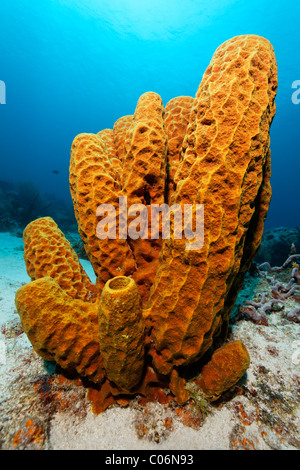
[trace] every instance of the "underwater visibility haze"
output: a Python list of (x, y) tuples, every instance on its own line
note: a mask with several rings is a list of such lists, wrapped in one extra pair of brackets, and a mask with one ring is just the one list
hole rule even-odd
[(299, 141), (300, 105), (292, 103), (293, 82), (300, 79), (300, 42), (297, 20), (300, 10), (298, 2), (269, 1), (213, 0), (209, 2), (192, 0), (154, 0), (150, 1), (140, 0), (34, 0), (16, 1), (2, 0), (0, 23), (1, 58), (0, 79), (6, 84), (6, 105), (0, 106), (1, 138), (0, 144), (1, 162), (1, 181), (28, 181), (36, 183), (43, 193), (50, 193), (69, 202), (68, 172), (71, 142), (81, 132), (96, 132), (105, 128), (112, 128), (114, 122), (123, 115), (133, 114), (139, 96), (148, 91), (157, 92), (162, 98), (164, 105), (173, 97), (184, 95), (194, 96), (215, 49), (226, 40), (241, 34), (255, 34), (265, 37), (273, 44), (278, 64), (279, 87), (276, 100), (277, 112), (271, 129), (272, 179), (273, 196), (265, 227), (287, 226), (292, 227), (299, 226), (299, 199), (297, 195), (299, 182)]

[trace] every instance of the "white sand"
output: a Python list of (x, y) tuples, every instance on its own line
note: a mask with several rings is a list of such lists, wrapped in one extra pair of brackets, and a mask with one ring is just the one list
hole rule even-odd
[[(153, 450), (244, 449), (300, 449), (299, 385), (300, 381), (300, 325), (283, 321), (282, 311), (269, 315), (269, 326), (255, 325), (249, 321), (239, 321), (232, 329), (229, 340), (242, 339), (249, 350), (251, 362), (246, 378), (224, 396), (223, 400), (216, 405), (209, 405), (209, 414), (198, 428), (187, 427), (175, 412), (175, 408), (167, 408), (159, 404), (151, 404), (145, 409), (137, 405), (136, 399), (127, 409), (115, 405), (97, 417), (92, 413), (83, 388), (71, 383), (67, 386), (54, 382), (47, 382), (49, 375), (42, 359), (37, 356), (26, 336), (20, 329), (19, 317), (15, 310), (14, 299), (16, 290), (24, 283), (29, 282), (23, 258), (23, 241), (6, 233), (0, 233), (0, 440), (1, 449), (65, 449), (132, 450), (149, 449)], [(41, 429), (42, 438), (33, 439), (25, 433), (27, 420), (31, 420)], [(87, 261), (81, 260), (90, 277), (94, 280), (91, 267)], [(144, 437), (139, 437), (138, 432), (141, 423), (146, 430)], [(48, 395), (43, 394), (41, 386), (46, 380)], [(292, 308), (297, 304), (290, 298), (286, 308)], [(165, 428), (166, 418), (172, 421), (172, 428)], [(256, 291), (266, 288), (263, 282)], [(18, 430), (21, 437), (15, 438)]]

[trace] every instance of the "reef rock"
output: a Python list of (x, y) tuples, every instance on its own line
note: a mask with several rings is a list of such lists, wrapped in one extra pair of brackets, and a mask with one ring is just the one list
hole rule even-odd
[(271, 266), (281, 266), (290, 254), (292, 249), (292, 245), (294, 245), (294, 249), (296, 253), (300, 253), (300, 229), (298, 228), (277, 227), (275, 228), (269, 229), (264, 232), (259, 250), (254, 261), (260, 264), (264, 262), (269, 262)]

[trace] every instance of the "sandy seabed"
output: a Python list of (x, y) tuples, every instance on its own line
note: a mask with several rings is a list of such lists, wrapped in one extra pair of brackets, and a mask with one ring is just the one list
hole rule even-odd
[[(205, 414), (192, 399), (185, 407), (167, 406), (152, 402), (143, 408), (135, 398), (125, 409), (116, 404), (99, 415), (94, 415), (86, 398), (86, 389), (69, 379), (63, 379), (54, 370), (52, 364), (46, 364), (34, 351), (22, 329), (14, 302), (15, 292), (23, 284), (29, 282), (23, 258), (23, 240), (8, 233), (0, 233), (0, 449), (91, 450), (213, 450), (272, 450), (300, 450), (300, 324), (287, 321), (282, 312), (274, 312), (268, 316), (269, 326), (258, 325), (246, 320), (239, 321), (231, 328), (229, 340), (242, 339), (250, 354), (251, 363), (245, 377), (214, 404), (209, 404)], [(94, 281), (94, 274), (88, 261), (80, 260), (90, 278)], [(264, 292), (268, 287), (263, 279), (257, 285), (255, 295)], [(291, 309), (297, 306), (294, 298), (288, 298), (284, 309)]]

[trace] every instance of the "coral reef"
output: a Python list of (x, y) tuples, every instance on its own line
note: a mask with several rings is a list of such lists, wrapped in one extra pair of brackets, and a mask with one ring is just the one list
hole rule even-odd
[(262, 239), (261, 245), (257, 254), (254, 261), (261, 265), (264, 262), (268, 262), (272, 266), (281, 266), (286, 259), (286, 256), (289, 251), (292, 244), (296, 245), (295, 246), (295, 252), (300, 253), (300, 229), (296, 227), (295, 228), (279, 227), (270, 229), (266, 230), (265, 229)]
[[(277, 67), (273, 49), (268, 40), (255, 35), (244, 35), (226, 41), (216, 51), (195, 96), (173, 98), (164, 108), (160, 95), (149, 91), (140, 97), (133, 115), (119, 119), (112, 129), (105, 129), (96, 134), (80, 134), (74, 139), (71, 150), (70, 173), (70, 188), (80, 235), (97, 278), (96, 286), (91, 285), (75, 254), (51, 218), (39, 219), (28, 226), (24, 233), (26, 267), (33, 281), (23, 287), (16, 293), (16, 305), (25, 331), (38, 354), (49, 360), (55, 360), (63, 369), (74, 370), (94, 384), (89, 390), (89, 397), (95, 402), (94, 411), (100, 412), (112, 403), (126, 404), (130, 396), (139, 394), (147, 400), (159, 397), (167, 402), (167, 398), (157, 390), (167, 385), (178, 403), (185, 403), (189, 398), (183, 371), (191, 364), (204, 358), (204, 354), (226, 338), (230, 313), (249, 267), (259, 248), (271, 195), (270, 178), (270, 128), (275, 112), (275, 98), (277, 87)], [(244, 345), (235, 343), (216, 350), (209, 363), (203, 365), (203, 376), (199, 383), (208, 397), (213, 400), (240, 379), (250, 362)], [(175, 204), (182, 209), (189, 203), (195, 216), (198, 204), (205, 205), (203, 246), (187, 247), (188, 238), (182, 226), (181, 238), (175, 236), (173, 218), (169, 238), (163, 239), (162, 231), (166, 222), (161, 217), (157, 237), (151, 237), (151, 207), (167, 203)], [(129, 209), (126, 229), (134, 223), (139, 227), (139, 237), (121, 236), (120, 231), (124, 230), (124, 215), (119, 205), (120, 197), (126, 198)], [(114, 208), (116, 217), (106, 216), (107, 231), (114, 230), (120, 235), (113, 239), (98, 236), (97, 228), (108, 211), (106, 204)], [(147, 208), (147, 224), (137, 223), (133, 218), (142, 206)]]
[[(291, 249), (292, 254), (286, 259), (284, 263), (280, 266), (271, 267), (270, 262), (265, 262), (257, 266), (257, 273), (268, 282), (268, 290), (262, 294), (260, 299), (256, 301), (246, 300), (240, 308), (237, 317), (238, 320), (244, 317), (251, 319), (255, 323), (268, 325), (268, 319), (267, 314), (273, 311), (285, 310), (285, 300), (293, 296), (300, 294), (300, 284), (299, 265), (293, 260), (300, 259), (300, 254), (293, 253), (296, 246), (292, 244)], [(297, 307), (292, 310), (284, 313), (285, 318), (291, 321), (300, 322), (300, 309)], [(280, 280), (275, 275), (283, 272), (284, 278)], [(292, 264), (290, 272), (286, 269)], [(267, 274), (273, 273), (272, 277)], [(288, 275), (288, 282), (285, 281)]]
[(22, 238), (22, 233), (27, 224), (39, 217), (48, 216), (54, 218), (56, 222), (64, 232), (76, 231), (76, 218), (75, 220), (72, 204), (63, 200), (59, 199), (55, 195), (43, 193), (35, 183), (28, 181), (23, 181), (13, 182), (0, 180), (0, 232), (8, 231)]

